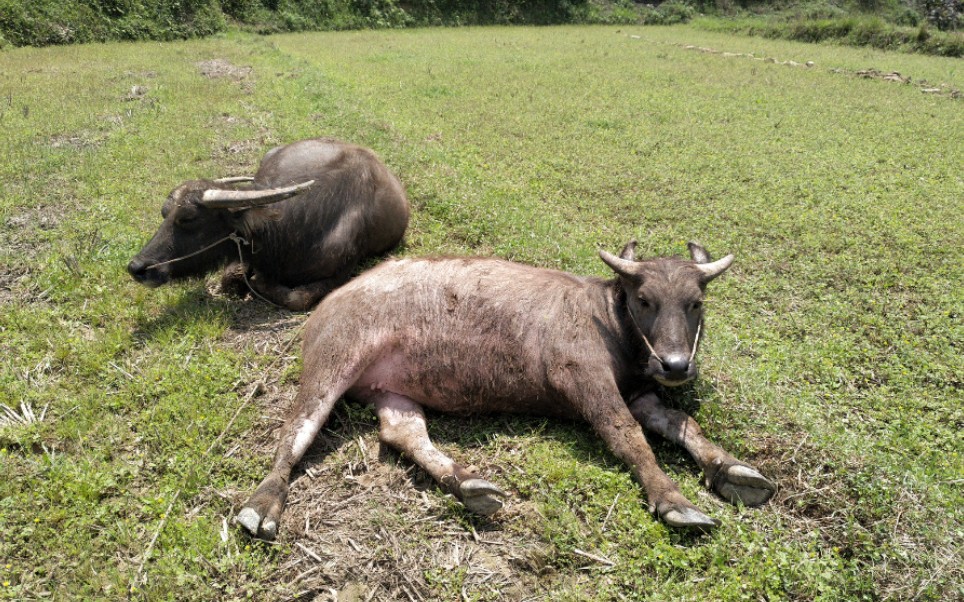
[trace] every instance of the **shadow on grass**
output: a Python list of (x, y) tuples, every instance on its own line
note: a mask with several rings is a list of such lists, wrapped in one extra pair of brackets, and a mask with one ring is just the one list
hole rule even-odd
[(192, 324), (200, 319), (216, 316), (223, 317), (230, 329), (241, 332), (255, 332), (268, 329), (275, 330), (278, 322), (300, 315), (250, 296), (244, 298), (212, 295), (205, 287), (202, 281), (193, 281), (197, 284), (184, 289), (175, 302), (164, 309), (159, 315), (147, 317), (137, 323), (132, 333), (134, 341), (142, 345), (154, 339), (161, 333), (174, 328), (188, 329)]
[[(484, 448), (507, 437), (515, 440), (508, 444), (524, 446), (529, 438), (536, 437), (554, 441), (563, 447), (566, 459), (607, 471), (630, 471), (627, 467), (611, 453), (604, 443), (586, 423), (577, 420), (510, 414), (485, 414), (459, 415), (426, 411), (429, 435), (439, 448), (456, 447), (464, 450)], [(377, 436), (378, 421), (373, 410), (360, 404), (342, 400), (335, 408), (323, 429), (293, 472), (292, 484), (305, 475), (312, 477), (313, 467), (322, 467), (329, 455)], [(394, 449), (380, 442), (377, 458), (366, 458), (363, 463), (347, 463), (341, 468), (349, 473), (376, 471), (368, 462), (395, 465), (404, 471), (404, 479), (391, 484), (417, 491), (444, 495), (444, 491), (427, 473)], [(701, 479), (700, 469), (684, 449), (653, 434), (647, 434), (660, 466), (670, 472), (689, 473)], [(473, 514), (456, 502), (448, 505), (439, 517), (465, 524), (479, 533), (504, 530), (500, 516), (484, 517)], [(698, 411), (700, 389), (688, 388), (665, 396), (668, 405), (690, 412)], [(680, 532), (675, 536), (677, 543), (684, 545), (699, 544), (706, 539), (699, 533)], [(528, 500), (529, 496), (513, 487), (506, 490), (519, 500)], [(636, 490), (640, 504), (647, 504), (645, 491), (637, 483)], [(493, 452), (492, 466), (500, 467), (500, 452)], [(498, 479), (500, 486), (505, 486), (504, 479)], [(484, 467), (487, 459), (478, 459)]]

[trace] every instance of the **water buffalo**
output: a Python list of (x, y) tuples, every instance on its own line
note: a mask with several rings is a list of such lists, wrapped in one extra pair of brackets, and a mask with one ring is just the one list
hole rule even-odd
[(717, 524), (688, 501), (657, 464), (640, 425), (684, 446), (704, 472), (706, 484), (727, 500), (752, 505), (765, 503), (776, 487), (761, 474), (706, 439), (694, 419), (660, 404), (657, 385), (680, 386), (696, 377), (695, 353), (703, 323), (702, 301), (706, 284), (730, 267), (732, 254), (713, 262), (701, 245), (689, 243), (692, 260), (665, 258), (634, 261), (635, 240), (617, 257), (601, 250), (601, 258), (618, 276), (608, 281), (486, 258), (437, 258), (388, 261), (362, 275), (324, 299), (306, 323), (302, 383), (290, 415), (281, 432), (273, 467), (235, 519), (253, 535), (274, 538), (287, 495), (289, 476), (341, 396), (373, 406), (380, 420), (379, 439), (407, 455), (471, 510), (485, 516), (500, 509), (505, 492), (435, 449), (427, 433), (423, 408), (446, 412), (514, 412), (587, 420), (615, 454), (629, 466), (646, 491), (650, 510), (674, 527), (708, 529)]
[(222, 279), (222, 290), (238, 294), (246, 293), (249, 286), (262, 297), (293, 310), (305, 310), (349, 278), (360, 261), (387, 252), (399, 243), (407, 226), (410, 210), (403, 186), (371, 150), (325, 137), (300, 141), (270, 150), (264, 157), (255, 176), (189, 181), (175, 188), (164, 203), (161, 213), (164, 219), (156, 234), (128, 265), (128, 271), (139, 282), (154, 287), (178, 278), (204, 275), (227, 263)]

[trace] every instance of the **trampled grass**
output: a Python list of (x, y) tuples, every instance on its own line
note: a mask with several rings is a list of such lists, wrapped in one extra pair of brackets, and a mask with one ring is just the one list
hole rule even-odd
[[(427, 30), (254, 37), (240, 34), (187, 43), (97, 45), (0, 53), (0, 354), (0, 403), (47, 410), (43, 421), (0, 427), (0, 599), (327, 599), (473, 599), (938, 600), (964, 596), (962, 541), (962, 309), (964, 110), (952, 91), (964, 87), (961, 61), (729, 36), (686, 28), (564, 27)], [(782, 491), (761, 509), (733, 508), (702, 489), (695, 465), (672, 445), (656, 442), (657, 455), (687, 496), (723, 523), (709, 536), (681, 536), (651, 518), (630, 475), (584, 427), (540, 419), (432, 416), (430, 430), (442, 448), (513, 493), (505, 514), (489, 522), (466, 514), (405, 461), (379, 452), (372, 419), (364, 409), (341, 407), (295, 483), (278, 544), (252, 542), (227, 522), (266, 471), (277, 426), (296, 388), (300, 315), (219, 296), (199, 281), (149, 291), (130, 280), (123, 267), (157, 225), (163, 196), (184, 178), (248, 173), (273, 144), (329, 134), (373, 147), (405, 182), (416, 211), (402, 254), (490, 254), (584, 274), (606, 274), (595, 252), (638, 237), (643, 254), (683, 254), (686, 240), (699, 238), (714, 254), (736, 253), (737, 264), (709, 290), (709, 327), (699, 383), (671, 399), (694, 412), (709, 436), (775, 479)], [(855, 75), (866, 69), (912, 77), (910, 85)]]

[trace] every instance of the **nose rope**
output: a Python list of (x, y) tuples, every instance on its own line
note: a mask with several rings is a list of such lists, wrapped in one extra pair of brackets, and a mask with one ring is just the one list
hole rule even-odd
[(701, 332), (702, 320), (698, 323), (698, 327), (689, 359), (689, 363), (692, 364), (694, 358), (696, 353), (700, 335)]
[[(200, 254), (228, 240), (235, 242), (239, 255), (239, 260), (243, 267), (244, 261), (242, 249), (242, 245), (250, 245), (249, 241), (239, 235), (235, 231), (229, 235), (193, 253), (180, 257), (162, 262), (153, 264), (143, 269), (147, 270), (180, 261)], [(268, 304), (278, 307), (283, 307), (267, 299), (257, 292), (248, 279), (245, 269), (241, 271), (246, 285), (252, 294)]]
[(231, 240), (235, 241), (238, 246), (240, 252), (240, 244), (250, 244), (245, 239), (241, 237), (235, 232), (197, 251), (187, 255), (162, 262), (156, 263), (148, 266), (143, 270), (148, 270), (180, 261), (193, 257), (205, 252), (226, 241)]
[(266, 298), (257, 292), (248, 280), (247, 271), (244, 267), (244, 261), (241, 246), (242, 244), (250, 244), (245, 239), (235, 234), (228, 237), (236, 243), (239, 255), (239, 260), (242, 266), (242, 275), (249, 290), (253, 295), (265, 302), (276, 307), (282, 307), (282, 306)]
[[(647, 348), (650, 352), (652, 356), (656, 358), (660, 363), (665, 365), (665, 363), (659, 355), (655, 351), (639, 324), (631, 309), (627, 305), (626, 309), (637, 331), (642, 338)], [(701, 332), (702, 321), (700, 321), (689, 358), (687, 363), (692, 364), (697, 348)]]

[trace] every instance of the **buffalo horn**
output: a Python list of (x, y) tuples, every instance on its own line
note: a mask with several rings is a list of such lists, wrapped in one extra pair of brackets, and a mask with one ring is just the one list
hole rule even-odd
[(286, 187), (263, 190), (221, 190), (217, 189), (207, 190), (203, 193), (201, 204), (209, 208), (246, 208), (267, 205), (289, 198), (306, 190), (314, 184), (314, 179), (303, 183)]
[(600, 250), (599, 255), (602, 260), (618, 274), (627, 277), (633, 277), (637, 270), (637, 263), (634, 261), (615, 256), (604, 250)]
[(723, 273), (732, 263), (734, 259), (734, 255), (730, 254), (716, 261), (709, 263), (698, 263), (694, 264), (696, 268), (700, 270), (703, 274), (702, 278), (703, 282), (708, 282)]
[(254, 178), (250, 176), (236, 176), (232, 177), (226, 177), (213, 180), (214, 184), (230, 184), (246, 182), (250, 182), (254, 180)]

